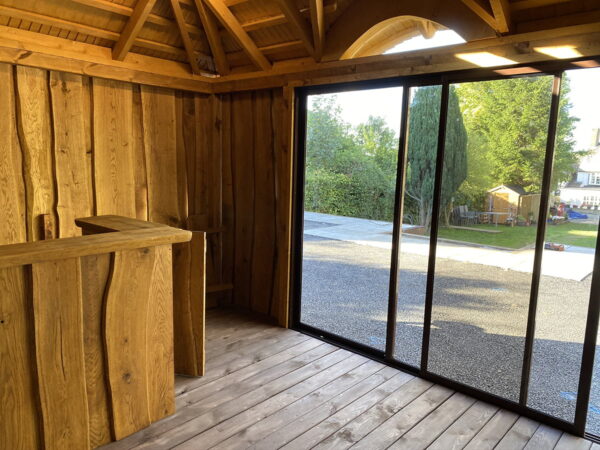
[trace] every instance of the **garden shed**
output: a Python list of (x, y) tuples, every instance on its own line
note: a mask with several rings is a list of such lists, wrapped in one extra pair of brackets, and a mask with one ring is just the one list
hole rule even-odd
[[(460, 113), (456, 86), (463, 83), (532, 83), (541, 94), (540, 113), (548, 139), (537, 140), (544, 169), (540, 194), (532, 195), (509, 185), (488, 191), (489, 210), (546, 215), (561, 102), (570, 72), (589, 73), (593, 93), (600, 65), (600, 3), (589, 0), (0, 0), (0, 450), (52, 449), (357, 448), (536, 448), (590, 448), (600, 437), (597, 416), (588, 416), (596, 400), (594, 363), (600, 306), (600, 256), (575, 282), (581, 303), (577, 315), (556, 325), (574, 327), (563, 340), (535, 319), (544, 304), (543, 249), (544, 220), (539, 220), (530, 266), (514, 271), (510, 292), (497, 281), (462, 286), (447, 284), (493, 272), (480, 266), (465, 269), (442, 241), (436, 254), (440, 212), (453, 193), (442, 191), (443, 177), (467, 173), (466, 155), (453, 158), (456, 168), (445, 169), (452, 150), (445, 137), (466, 151), (468, 127), (451, 115)], [(364, 178), (376, 195), (348, 197), (386, 201), (387, 221), (304, 213), (306, 167), (318, 171), (328, 160), (327, 151), (344, 152), (336, 174), (322, 177), (348, 187), (348, 174), (365, 174), (360, 164), (369, 164), (378, 179)], [(427, 222), (424, 235), (404, 240), (401, 217), (411, 204)], [(369, 101), (373, 112), (389, 111), (390, 131), (380, 121), (360, 116)], [(496, 253), (479, 258), (471, 248), (458, 250), (460, 258), (500, 264)], [(347, 91), (368, 95), (347, 105), (348, 116), (334, 103)], [(568, 365), (532, 354), (548, 350), (573, 356)], [(438, 314), (467, 307), (470, 324)], [(423, 186), (408, 193), (406, 174), (422, 174)], [(409, 148), (416, 134), (423, 147), (418, 165)], [(440, 302), (459, 291), (466, 295), (449, 307)], [(331, 126), (336, 133), (312, 133), (314, 123)], [(411, 122), (410, 109), (420, 107), (421, 122)], [(312, 291), (316, 307), (305, 308)], [(506, 310), (520, 315), (506, 320)], [(493, 292), (501, 304), (490, 304)]]
[(516, 218), (520, 216), (526, 220), (537, 221), (541, 196), (540, 194), (529, 193), (522, 187), (515, 185), (501, 185), (487, 191), (486, 210), (492, 212), (500, 214), (498, 221), (502, 223), (506, 222), (508, 218)]

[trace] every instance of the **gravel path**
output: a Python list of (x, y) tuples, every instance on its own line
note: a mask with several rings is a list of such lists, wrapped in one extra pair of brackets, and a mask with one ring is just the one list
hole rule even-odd
[[(429, 371), (513, 400), (518, 400), (531, 278), (529, 274), (478, 264), (439, 259), (437, 263), (429, 359)], [(305, 235), (304, 253), (302, 322), (382, 350), (385, 346), (390, 250)], [(529, 399), (530, 406), (569, 421), (573, 419), (586, 314), (589, 297), (590, 277), (580, 282), (542, 276), (541, 281)], [(396, 353), (397, 359), (416, 366), (420, 360), (427, 257), (402, 253), (399, 289)], [(600, 433), (600, 394), (600, 383), (594, 382), (588, 431)], [(595, 371), (600, 375), (600, 362)]]

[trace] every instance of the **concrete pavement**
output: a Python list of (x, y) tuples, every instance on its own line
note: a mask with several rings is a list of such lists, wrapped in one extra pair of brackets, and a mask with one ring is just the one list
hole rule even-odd
[[(311, 236), (344, 241), (384, 249), (391, 249), (393, 223), (372, 220), (339, 216), (310, 212), (305, 212), (305, 234)], [(466, 243), (460, 243), (439, 239), (436, 252), (438, 257), (459, 261), (479, 264), (528, 273), (533, 271), (534, 249), (516, 250), (507, 250)], [(542, 275), (570, 280), (581, 281), (593, 271), (594, 249), (581, 247), (570, 246), (563, 252), (544, 250), (542, 262)], [(429, 238), (403, 233), (401, 243), (401, 252), (424, 256), (429, 255)], [(407, 230), (413, 226), (404, 224), (402, 230)]]

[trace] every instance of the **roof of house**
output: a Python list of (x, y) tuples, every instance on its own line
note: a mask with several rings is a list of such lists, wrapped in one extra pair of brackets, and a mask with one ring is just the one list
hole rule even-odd
[(491, 193), (492, 192), (497, 191), (502, 189), (506, 189), (511, 190), (520, 195), (526, 195), (528, 194), (526, 190), (520, 186), (512, 184), (508, 185), (503, 184), (486, 191)]

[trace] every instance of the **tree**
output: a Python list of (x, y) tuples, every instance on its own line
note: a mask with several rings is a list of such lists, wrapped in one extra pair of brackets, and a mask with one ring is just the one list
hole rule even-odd
[[(419, 223), (429, 231), (431, 225), (433, 194), (435, 178), (441, 96), (441, 87), (437, 86), (418, 88), (410, 105), (410, 111), (408, 145), (408, 163), (405, 190), (406, 194), (415, 201), (418, 209)], [(443, 179), (441, 190), (440, 211), (446, 212), (454, 195), (467, 176), (467, 136), (455, 88), (451, 87), (449, 92), (447, 125), (443, 173)]]
[(340, 109), (333, 95), (313, 96), (307, 119), (305, 205), (305, 209), (310, 211), (381, 220), (392, 220), (393, 216), (395, 185), (395, 177), (398, 141), (393, 130), (389, 129), (382, 118), (370, 117), (367, 122), (354, 129), (342, 120)]
[[(551, 98), (552, 76), (535, 76), (529, 77), (470, 83), (463, 83), (457, 88), (470, 141), (469, 150), (469, 182), (482, 188), (489, 189), (500, 184), (510, 184), (517, 185), (532, 193), (540, 192), (545, 158)], [(563, 84), (556, 140), (552, 190), (556, 189), (559, 183), (569, 179), (577, 162), (579, 155), (573, 152), (574, 142), (572, 133), (576, 119), (569, 114), (571, 106), (568, 101), (569, 86), (566, 78)]]

